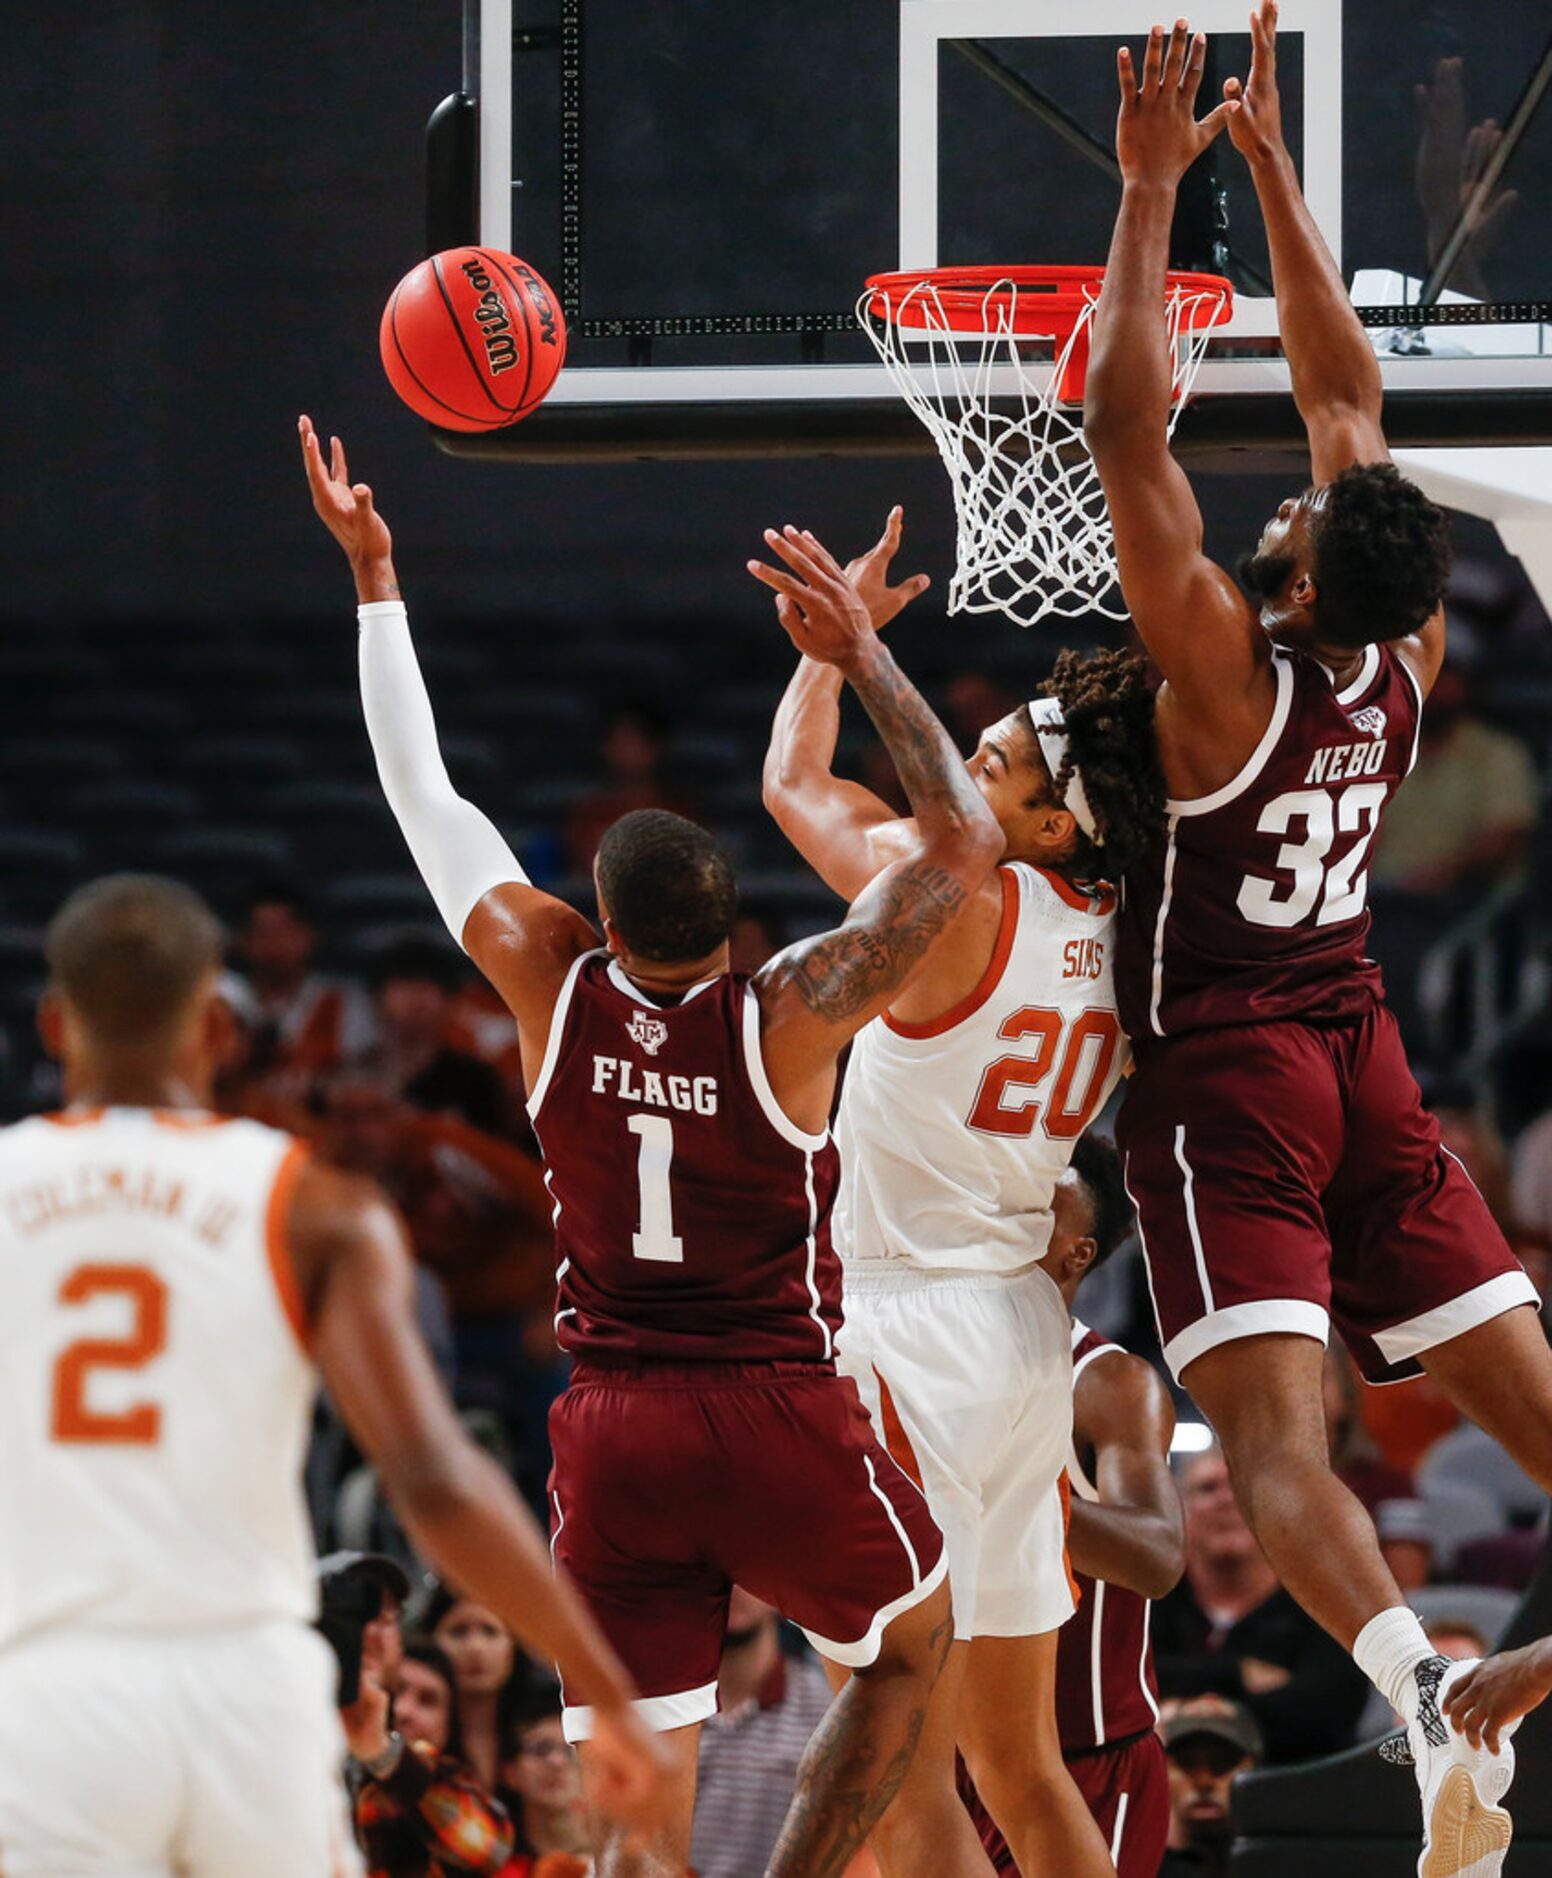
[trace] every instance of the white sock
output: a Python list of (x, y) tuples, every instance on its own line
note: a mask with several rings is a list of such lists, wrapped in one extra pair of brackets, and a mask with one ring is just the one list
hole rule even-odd
[(1437, 1655), (1416, 1614), (1406, 1605), (1385, 1609), (1370, 1620), (1356, 1638), (1352, 1653), (1357, 1663), (1392, 1707), (1409, 1720), (1415, 1717), (1418, 1690), (1412, 1672), (1420, 1662)]

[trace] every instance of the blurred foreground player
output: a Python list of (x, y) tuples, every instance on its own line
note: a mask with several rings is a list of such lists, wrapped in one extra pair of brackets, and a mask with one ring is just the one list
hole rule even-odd
[(541, 1535), (506, 1479), (463, 1433), (415, 1327), (409, 1257), (397, 1217), (371, 1184), (318, 1166), (289, 1135), (206, 1112), (229, 1018), (217, 991), (221, 931), (199, 897), (170, 880), (118, 875), (80, 890), (50, 925), (43, 1031), (62, 1064), (68, 1108), (0, 1133), (0, 1860), (7, 1878), (49, 1873), (118, 1878), (329, 1878), (354, 1864), (344, 1813), (333, 1654), (312, 1627), (318, 1600), (301, 1470), (320, 1375), (424, 1554), (495, 1607), (535, 1652), (556, 1657), (608, 1716), (597, 1798), (618, 1814), (650, 1825), (663, 1794), (657, 1753), (635, 1718), (625, 1676), (566, 1581), (552, 1576)]
[[(1073, 1382), (1072, 1497), (1069, 1551), (1080, 1594), (1076, 1614), (1059, 1635), (1055, 1709), (1062, 1753), (1103, 1837), (1120, 1878), (1155, 1878), (1169, 1836), (1169, 1779), (1158, 1734), (1158, 1690), (1149, 1635), (1151, 1603), (1171, 1591), (1185, 1568), (1183, 1513), (1168, 1459), (1176, 1419), (1168, 1391), (1150, 1365), (1072, 1316)], [(1132, 1225), (1119, 1159), (1110, 1144), (1090, 1133), (1080, 1141), (1055, 1193), (1053, 1239), (1042, 1263), (1072, 1313), (1083, 1278), (1111, 1255)], [(1012, 1855), (978, 1800), (971, 1807), (998, 1872), (1017, 1870)]]
[[(444, 920), (506, 999), (518, 1022), (531, 1107), (555, 1204), (561, 1342), (576, 1358), (571, 1384), (552, 1412), (554, 1543), (642, 1688), (641, 1716), (670, 1737), (677, 1766), (674, 1817), (655, 1852), (676, 1873), (689, 1857), (699, 1723), (713, 1712), (729, 1596), (736, 1581), (801, 1624), (824, 1655), (857, 1671), (805, 1754), (792, 1809), (768, 1870), (784, 1878), (839, 1873), (900, 1787), (952, 1629), (943, 1545), (920, 1493), (878, 1444), (854, 1387), (834, 1373), (840, 1278), (828, 1231), (839, 1166), (827, 1127), (840, 1052), (895, 994), (991, 871), (1003, 838), (950, 740), (881, 643), (855, 587), (820, 554), (801, 553), (801, 592), (785, 623), (796, 643), (845, 672), (889, 748), (917, 812), (919, 837), (857, 901), (843, 927), (780, 952), (749, 980), (727, 968), (737, 893), (726, 857), (703, 829), (661, 810), (630, 813), (605, 833), (593, 869), (605, 941), (577, 911), (530, 886), (498, 830), (450, 786), (391, 562), (389, 534), (335, 440), (331, 475), (305, 419), (303, 450), (317, 510), (351, 558), (361, 609), (361, 679), (366, 717), (386, 794)], [(567, 1735), (587, 1742), (594, 1720), (586, 1698), (568, 1687)]]
[[(1462, 1671), (1436, 1654), (1383, 1561), (1370, 1518), (1331, 1470), (1322, 1406), (1323, 1350), (1333, 1319), (1371, 1382), (1425, 1369), (1464, 1413), (1552, 1489), (1552, 1355), (1534, 1315), (1535, 1291), (1421, 1100), (1366, 945), (1366, 857), (1386, 806), (1414, 761), (1424, 701), (1443, 659), (1446, 520), (1388, 461), (1377, 359), (1304, 200), (1280, 129), (1273, 2), (1253, 17), (1253, 69), (1200, 125), (1193, 117), (1206, 40), (1154, 27), (1140, 79), (1122, 48), (1117, 143), (1124, 189), (1093, 336), (1084, 421), (1113, 521), (1123, 597), (1164, 675), (1156, 720), (1170, 802), (1166, 830), (1126, 878), (1118, 980), (1137, 1067), (1118, 1126), (1169, 1363), (1218, 1431), (1245, 1516), (1282, 1583), (1355, 1659), (1406, 1721), (1423, 1801), (1426, 1878), (1493, 1878), (1512, 1832), (1500, 1802), (1512, 1776), (1513, 1748), (1477, 1753), (1443, 1724), (1439, 1697)], [(1281, 506), (1243, 570), (1253, 601), (1202, 552), (1202, 516), (1166, 441), (1170, 373), (1159, 311), (1178, 179), (1224, 126), (1248, 162), (1266, 223), (1283, 342), (1316, 483)]]
[[(836, 1127), (843, 1157), (835, 1236), (843, 1260), (845, 1323), (839, 1353), (895, 1454), (919, 1479), (948, 1545), (956, 1637), (911, 1774), (871, 1841), (886, 1878), (988, 1870), (955, 1788), (956, 1743), (1025, 1870), (1100, 1878), (1114, 1868), (1061, 1756), (1053, 1706), (1059, 1633), (1074, 1609), (1064, 1550), (1064, 1504), (1072, 1409), (1070, 1312), (1040, 1261), (1054, 1230), (1054, 1193), (1078, 1139), (1111, 1094), (1127, 1060), (1112, 985), (1117, 895), (1106, 883), (1148, 842), (1163, 806), (1145, 664), (1134, 656), (1062, 654), (1044, 694), (984, 729), (967, 769), (1003, 834), (1002, 862), (915, 978), (856, 1039)], [(919, 830), (868, 790), (833, 774), (841, 691), (835, 672), (804, 658), (778, 710), (766, 763), (765, 801), (795, 846), (836, 892), (853, 896), (915, 844)], [(878, 625), (892, 617), (925, 583), (887, 581), (901, 526), (895, 509), (879, 543), (851, 569)], [(795, 563), (818, 545), (789, 531), (765, 537), (788, 567), (754, 566), (784, 614), (800, 597)]]

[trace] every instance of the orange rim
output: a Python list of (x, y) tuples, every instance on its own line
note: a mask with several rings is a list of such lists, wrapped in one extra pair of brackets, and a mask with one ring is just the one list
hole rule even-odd
[[(996, 314), (993, 331), (1043, 337), (1067, 338), (1092, 306), (1104, 281), (1103, 266), (1052, 265), (1006, 267), (949, 267), (875, 274), (865, 282), (865, 306), (869, 317), (910, 330), (949, 330), (966, 335), (986, 332), (989, 312)], [(1233, 285), (1225, 278), (1207, 273), (1172, 270), (1166, 275), (1166, 300), (1177, 294), (1182, 302), (1182, 324), (1194, 330), (1226, 323), (1233, 313)]]

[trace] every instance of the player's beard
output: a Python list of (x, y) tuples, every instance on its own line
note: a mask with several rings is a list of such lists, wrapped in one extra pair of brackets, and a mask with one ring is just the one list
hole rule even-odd
[(1257, 550), (1241, 557), (1236, 570), (1241, 583), (1260, 600), (1271, 600), (1279, 594), (1296, 565), (1292, 556)]

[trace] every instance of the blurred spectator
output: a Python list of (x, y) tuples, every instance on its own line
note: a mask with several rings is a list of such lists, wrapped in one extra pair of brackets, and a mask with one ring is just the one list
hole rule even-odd
[(1400, 1590), (1405, 1593), (1423, 1588), (1431, 1582), (1435, 1565), (1436, 1543), (1426, 1503), (1414, 1497), (1390, 1499), (1372, 1509), (1382, 1555)]
[(217, 987), (230, 1019), (229, 1041), (224, 1059), (217, 1067), (214, 1101), (218, 1113), (247, 1117), (296, 1135), (309, 1135), (317, 1121), (305, 1100), (288, 1098), (257, 1073), (256, 1064), (263, 1021), (257, 996), (248, 981), (235, 972), (224, 972)]
[(431, 935), (408, 934), (387, 943), (371, 957), (369, 979), (377, 1021), (377, 1041), (368, 1061), (405, 1103), (429, 1113), (456, 1116), (488, 1134), (502, 1131), (506, 1117), (506, 1092), (500, 1075), (484, 1061), (450, 1042), (455, 993), (465, 972), (460, 958), (447, 943)]
[(450, 1115), (430, 1115), (405, 1105), (380, 1075), (355, 1070), (333, 1078), (326, 1090), (323, 1130), (324, 1150), (333, 1162), (381, 1181), (404, 1213), (417, 1256), (440, 1277), (459, 1333), (467, 1320), (512, 1314), (549, 1304), (552, 1276), (550, 1207), (540, 1168), (525, 1152)]
[(1521, 740), (1472, 714), (1467, 673), (1459, 663), (1445, 661), (1422, 719), (1418, 759), (1406, 785), (1389, 805), (1374, 854), (1372, 878), (1376, 885), (1426, 895), (1458, 893), (1518, 875), (1538, 816), (1538, 784), (1533, 759)]
[(1496, 1221), (1506, 1232), (1511, 1226), (1513, 1207), (1508, 1149), (1492, 1117), (1470, 1085), (1456, 1079), (1442, 1079), (1424, 1086), (1425, 1104), (1439, 1122), (1443, 1148), (1459, 1160), (1481, 1192)]
[(1173, 1592), (1153, 1606), (1152, 1629), (1160, 1686), (1165, 1695), (1186, 1698), (1212, 1693), (1245, 1703), (1261, 1728), (1269, 1761), (1280, 1762), (1337, 1750), (1349, 1743), (1365, 1700), (1366, 1681), (1346, 1652), (1307, 1615), (1280, 1584), (1238, 1508), (1222, 1452), (1215, 1447), (1187, 1460), (1181, 1482), (1186, 1514), (1186, 1576)]
[(1425, 1375), (1383, 1387), (1361, 1389), (1358, 1408), (1364, 1425), (1383, 1461), (1402, 1473), (1413, 1477), (1425, 1454), (1460, 1421), (1459, 1413), (1431, 1378)]
[(320, 1080), (369, 1047), (372, 1037), (371, 1011), (360, 991), (312, 972), (318, 936), (306, 898), (291, 886), (273, 882), (251, 892), (234, 935), (234, 956), (253, 992), (256, 1004), (247, 1079), (273, 1101), (307, 1104)]
[(1490, 1649), (1489, 1641), (1475, 1624), (1459, 1616), (1447, 1614), (1425, 1623), (1424, 1628), (1429, 1639), (1438, 1653), (1452, 1661), (1466, 1661), (1486, 1656)]
[(1163, 1704), (1159, 1726), (1169, 1770), (1171, 1805), (1170, 1835), (1159, 1878), (1188, 1874), (1214, 1877), (1227, 1871), (1233, 1836), (1230, 1812), (1230, 1791), (1235, 1777), (1259, 1766), (1264, 1754), (1257, 1722), (1243, 1705), (1213, 1695)]
[[(593, 1849), (577, 1754), (563, 1735), (559, 1690), (552, 1683), (536, 1690), (514, 1719), (511, 1748), (503, 1763), (504, 1791), (513, 1814), (516, 1852), (522, 1856), (510, 1869), (509, 1878), (531, 1873), (556, 1878), (573, 1868), (579, 1875), (592, 1868), (587, 1862)], [(570, 1855), (570, 1866), (553, 1855)]]
[(1539, 1236), (1543, 1246), (1552, 1242), (1552, 1111), (1530, 1124), (1520, 1136), (1513, 1159), (1512, 1196), (1515, 1217), (1522, 1227)]
[(589, 874), (600, 839), (609, 826), (627, 812), (655, 807), (694, 817), (694, 805), (665, 779), (669, 747), (669, 723), (661, 713), (646, 704), (634, 702), (617, 705), (605, 719), (598, 754), (605, 778), (598, 788), (578, 795), (572, 804), (565, 824), (565, 843), (568, 867), (573, 874)]
[(459, 1758), (458, 1712), (451, 1664), (435, 1645), (419, 1639), (404, 1645), (396, 1676), (391, 1682), (381, 1661), (363, 1659), (361, 1699), (342, 1715), (350, 1750), (359, 1772), (354, 1809), (357, 1836), (367, 1861), (369, 1878), (442, 1878), (463, 1873), (497, 1873), (506, 1869), (515, 1843), (509, 1814)]
[(731, 1595), (718, 1683), (719, 1711), (701, 1725), (692, 1863), (700, 1878), (745, 1878), (766, 1868), (793, 1795), (799, 1762), (830, 1701), (830, 1691), (820, 1664), (810, 1658), (795, 1661), (782, 1653), (777, 1612), (738, 1586)]
[(1359, 1412), (1360, 1382), (1350, 1354), (1337, 1339), (1327, 1347), (1324, 1369), (1324, 1409), (1333, 1471), (1372, 1515), (1383, 1501), (1411, 1499), (1414, 1490), (1410, 1475), (1380, 1457)]
[(423, 1625), (450, 1660), (454, 1672), (465, 1761), (493, 1792), (499, 1790), (503, 1758), (503, 1732), (533, 1687), (534, 1670), (498, 1617), (486, 1607), (441, 1585), (434, 1593), (423, 1614)]

